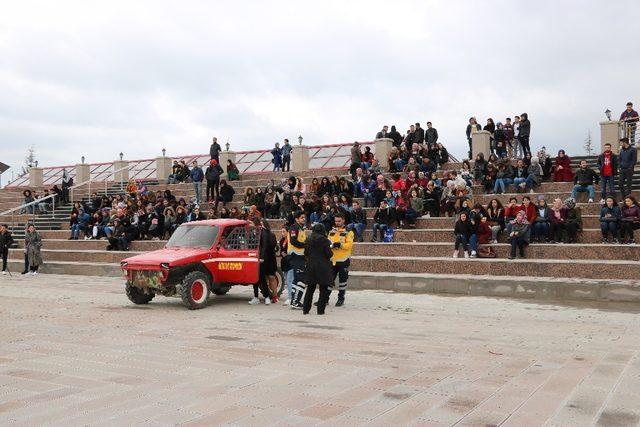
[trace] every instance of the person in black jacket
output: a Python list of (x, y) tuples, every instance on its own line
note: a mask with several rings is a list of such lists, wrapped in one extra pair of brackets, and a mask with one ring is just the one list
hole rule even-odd
[(469, 120), (469, 123), (466, 128), (466, 135), (468, 142), (469, 147), (468, 158), (472, 160), (472, 134), (476, 132), (481, 130), (481, 127), (477, 122), (475, 117), (471, 117)]
[(595, 192), (594, 184), (598, 181), (598, 176), (595, 171), (587, 166), (586, 160), (582, 160), (580, 163), (580, 168), (576, 172), (574, 176), (574, 187), (572, 191), (572, 198), (576, 201), (578, 192), (588, 192), (589, 198), (589, 203), (594, 202)]
[(277, 268), (276, 249), (276, 240), (275, 236), (271, 231), (267, 222), (260, 219), (254, 219), (255, 226), (259, 228), (260, 237), (259, 258), (259, 276), (258, 283), (253, 285), (254, 298), (248, 303), (251, 305), (259, 304), (258, 291), (260, 290), (264, 296), (265, 304), (277, 303), (277, 289), (273, 290), (270, 286), (272, 280), (274, 280)]
[(378, 230), (380, 235), (380, 241), (384, 241), (384, 237), (387, 229), (393, 222), (395, 217), (394, 210), (389, 207), (386, 200), (381, 200), (379, 209), (376, 212), (374, 216), (374, 220), (372, 236), (371, 242), (376, 242), (377, 238)]
[(528, 118), (528, 113), (522, 113), (520, 119), (518, 138), (522, 146), (523, 150), (523, 156), (526, 156), (527, 154), (531, 155), (531, 152), (529, 139), (530, 135), (531, 124)]
[(460, 214), (459, 218), (456, 222), (454, 227), (455, 243), (455, 249), (453, 255), (454, 258), (458, 258), (460, 247), (462, 246), (465, 258), (469, 258), (469, 248), (472, 236), (475, 236), (474, 229), (474, 225), (468, 217), (467, 213), (463, 211)]
[(218, 163), (218, 161), (213, 158), (210, 162), (210, 166), (206, 168), (205, 177), (207, 182), (206, 193), (206, 202), (213, 201), (217, 204), (217, 201), (220, 195), (219, 189), (220, 179), (220, 175), (224, 172)]
[(211, 146), (210, 147), (210, 157), (213, 161), (214, 160), (219, 163), (219, 155), (220, 151), (222, 151), (221, 147), (218, 143), (216, 137), (213, 137)]
[(7, 224), (2, 224), (0, 227), (0, 254), (2, 258), (2, 274), (5, 275), (7, 274), (7, 261), (9, 248), (10, 248), (14, 241), (11, 234), (8, 230)]
[(421, 128), (420, 123), (416, 123), (415, 126), (415, 131), (413, 136), (413, 140), (412, 142), (420, 145), (424, 143), (425, 139), (425, 132), (423, 128)]
[(307, 283), (306, 291), (304, 297), (303, 314), (308, 314), (310, 311), (316, 286), (319, 286), (320, 294), (318, 299), (317, 310), (317, 315), (324, 315), (326, 304), (328, 300), (328, 289), (333, 280), (332, 256), (331, 243), (326, 235), (326, 230), (323, 225), (318, 223), (313, 226), (311, 235), (306, 239), (304, 252), (305, 258), (305, 279)]
[(396, 130), (396, 126), (394, 124), (392, 127), (391, 125), (391, 130), (387, 136), (389, 138), (393, 140), (393, 146), (400, 148), (400, 146), (402, 142), (402, 135)]
[(232, 202), (235, 194), (235, 190), (232, 186), (228, 184), (226, 180), (220, 180), (219, 195), (217, 200), (222, 202), (223, 206), (226, 206), (226, 204)]

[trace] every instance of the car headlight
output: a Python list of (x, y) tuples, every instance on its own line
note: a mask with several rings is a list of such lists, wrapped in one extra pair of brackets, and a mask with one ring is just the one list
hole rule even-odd
[(169, 263), (161, 263), (160, 266), (160, 268), (165, 269), (169, 269)]

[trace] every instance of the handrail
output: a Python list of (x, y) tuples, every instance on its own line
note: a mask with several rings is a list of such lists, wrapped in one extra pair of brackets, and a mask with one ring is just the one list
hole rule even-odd
[[(88, 189), (89, 195), (91, 192), (91, 182), (104, 182), (105, 188), (105, 195), (107, 191), (107, 185), (109, 181), (108, 179), (101, 181), (94, 181), (91, 177), (89, 179), (77, 184), (76, 184), (69, 188), (70, 194), (70, 200), (73, 201), (73, 193), (76, 188), (89, 184)], [(113, 177), (119, 172), (130, 169), (131, 165), (126, 166), (118, 169), (111, 172), (111, 177)], [(123, 180), (119, 181), (122, 185)]]
[[(40, 198), (33, 201), (11, 209), (1, 213), (0, 212), (0, 216), (5, 216), (11, 213), (11, 226), (15, 225), (15, 212), (19, 210), (26, 210), (27, 207), (33, 206), (31, 214), (32, 218), (31, 222), (35, 222), (35, 216), (36, 218), (35, 210), (35, 206), (49, 199), (53, 200), (52, 201), (52, 213), (55, 217), (56, 197), (59, 195), (55, 193), (49, 195), (45, 197)], [(29, 222), (29, 220), (26, 221)]]

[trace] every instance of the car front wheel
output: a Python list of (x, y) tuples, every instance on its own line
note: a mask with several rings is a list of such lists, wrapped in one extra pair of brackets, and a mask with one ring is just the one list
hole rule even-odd
[(205, 308), (210, 292), (210, 280), (207, 274), (200, 271), (195, 271), (186, 275), (181, 284), (180, 288), (180, 292), (183, 303), (191, 310)]
[(135, 286), (128, 282), (127, 281), (126, 288), (126, 294), (130, 301), (136, 304), (147, 304), (154, 298), (155, 294), (152, 290), (148, 289), (143, 289)]

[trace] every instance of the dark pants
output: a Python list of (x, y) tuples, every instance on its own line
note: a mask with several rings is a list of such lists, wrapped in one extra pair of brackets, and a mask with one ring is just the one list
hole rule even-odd
[(576, 240), (579, 227), (577, 223), (572, 223), (570, 222), (566, 224), (566, 230), (569, 241), (570, 241), (572, 242)]
[(526, 243), (524, 237), (520, 236), (516, 236), (518, 237), (512, 237), (511, 240), (511, 247), (510, 256), (515, 259), (516, 253), (516, 248), (520, 249), (519, 250), (520, 257), (524, 257), (525, 255), (524, 251), (525, 243)]
[(334, 283), (330, 284), (327, 293), (327, 299), (326, 303), (328, 304), (329, 299), (334, 286), (336, 278), (338, 279), (338, 290), (339, 288), (338, 297), (338, 301), (344, 301), (346, 292), (349, 273), (350, 259), (345, 260), (347, 261), (340, 262), (336, 262), (336, 265), (333, 266), (333, 277)]
[(602, 199), (606, 199), (607, 195), (607, 186), (609, 191), (609, 196), (613, 197), (615, 200), (615, 195), (614, 176), (610, 176), (608, 177), (602, 176), (601, 179), (601, 197)]
[(601, 224), (601, 228), (602, 238), (607, 239), (609, 234), (610, 233), (613, 239), (617, 239), (617, 232), (618, 226), (616, 221), (601, 221), (600, 226)]
[(522, 136), (518, 138), (522, 146), (523, 150), (523, 155), (526, 156), (526, 154), (531, 154), (530, 144), (529, 140), (529, 136)]
[(291, 160), (290, 155), (284, 155), (282, 158), (282, 171), (290, 171), (290, 166)]
[(555, 223), (551, 222), (550, 229), (551, 239), (558, 242), (562, 240), (562, 235), (563, 231), (565, 228), (565, 224), (561, 223)]
[(207, 180), (206, 192), (206, 196), (205, 197), (207, 201), (212, 200), (210, 201), (215, 201), (218, 199), (219, 195), (219, 180), (215, 180), (213, 181)]
[(27, 273), (30, 269), (30, 265), (27, 252), (26, 254), (25, 252), (24, 257), (24, 273)]
[(623, 197), (631, 194), (632, 188), (632, 178), (634, 173), (634, 169), (621, 169), (619, 179), (619, 186), (621, 194)]
[(4, 248), (1, 252), (2, 256), (2, 271), (6, 271), (7, 269), (7, 268), (8, 248)]
[(540, 238), (544, 237), (546, 240), (549, 236), (549, 231), (550, 227), (549, 222), (546, 222), (540, 221), (538, 222), (534, 222), (533, 227), (533, 236)]
[(620, 238), (623, 240), (627, 238), (631, 240), (634, 239), (634, 225), (632, 222), (628, 221), (621, 221), (620, 226), (621, 231), (620, 235), (621, 234)]
[(304, 256), (292, 254), (288, 256), (289, 258), (290, 265), (293, 270), (293, 282), (292, 286), (293, 292), (293, 297), (291, 303), (297, 305), (301, 302), (305, 291), (306, 285), (304, 281), (305, 279), (305, 260)]
[[(317, 314), (321, 315), (324, 314), (327, 301), (328, 301), (328, 292), (329, 284), (318, 284), (320, 294), (318, 300), (317, 310)], [(315, 283), (309, 283), (306, 287), (306, 291), (304, 297), (303, 309), (303, 313), (308, 313), (310, 312), (313, 300), (313, 295), (315, 291), (317, 284)]]

